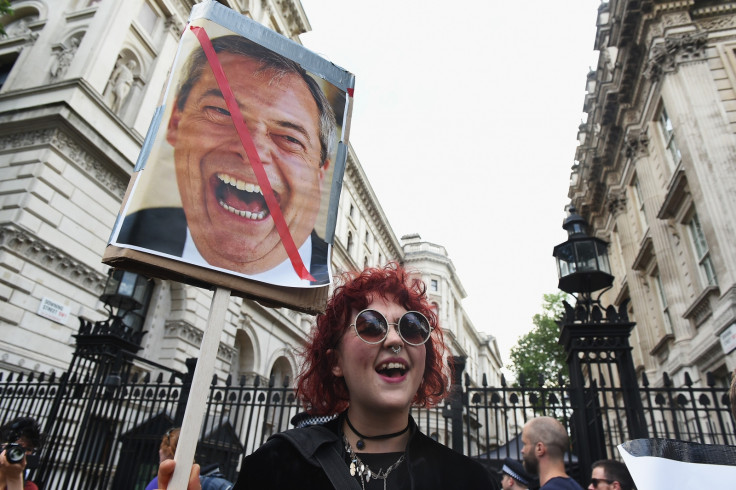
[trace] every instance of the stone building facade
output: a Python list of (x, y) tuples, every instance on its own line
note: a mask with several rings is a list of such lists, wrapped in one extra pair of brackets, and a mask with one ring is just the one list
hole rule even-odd
[[(96, 322), (108, 316), (100, 298), (109, 270), (100, 261), (149, 124), (167, 78), (180, 35), (194, 0), (21, 0), (12, 2), (13, 14), (0, 19), (9, 34), (0, 40), (0, 291), (0, 369), (6, 371), (63, 372), (71, 359), (79, 316)], [(431, 292), (441, 309), (444, 326), (452, 333), (453, 353), (471, 356), (472, 373), (496, 376), (502, 364), (494, 338), (477, 333), (462, 308), (463, 289), (445, 252), (437, 266), (433, 260), (414, 262), (416, 240), (403, 244), (393, 232), (355, 153), (349, 149), (332, 258), (335, 273), (383, 264), (393, 260), (428, 268), (423, 274), (442, 284), (441, 290)], [(292, 380), (299, 367), (295, 348), (302, 344), (313, 323), (313, 317), (283, 308), (268, 308), (248, 299), (230, 298), (215, 371), (220, 379), (233, 373)], [(210, 291), (170, 281), (154, 280), (149, 300), (139, 315), (144, 335), (137, 355), (177, 370), (185, 370), (185, 359), (197, 356), (212, 296)], [(299, 0), (232, 0), (222, 2), (296, 42), (311, 27)]]
[(628, 300), (629, 317), (637, 324), (631, 336), (637, 370), (647, 373), (650, 381), (661, 385), (666, 371), (678, 387), (685, 383), (685, 372), (703, 387), (709, 371), (717, 384), (725, 385), (736, 362), (736, 193), (736, 3), (691, 0), (683, 2), (610, 0), (600, 5), (594, 49), (600, 51), (598, 66), (588, 75), (584, 109), (588, 118), (581, 126), (569, 192), (572, 203), (591, 226), (591, 233), (608, 241), (614, 286), (602, 299), (618, 306)]

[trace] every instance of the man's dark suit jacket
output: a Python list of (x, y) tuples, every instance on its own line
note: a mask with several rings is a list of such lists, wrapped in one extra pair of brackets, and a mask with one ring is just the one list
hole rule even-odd
[[(125, 217), (117, 241), (118, 243), (132, 245), (180, 257), (182, 256), (186, 237), (187, 224), (185, 214), (182, 208), (171, 207), (169, 208), (151, 208), (142, 210)], [(312, 243), (312, 250), (310, 272), (316, 281), (310, 283), (316, 285), (329, 284), (329, 277), (327, 265), (328, 244), (313, 231), (311, 235)]]

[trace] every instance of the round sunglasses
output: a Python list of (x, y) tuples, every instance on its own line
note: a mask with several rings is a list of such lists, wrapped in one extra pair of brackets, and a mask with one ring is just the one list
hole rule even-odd
[(422, 313), (415, 311), (409, 311), (403, 314), (397, 323), (388, 322), (384, 315), (377, 311), (372, 309), (365, 309), (358, 313), (352, 326), (360, 339), (369, 344), (377, 344), (382, 342), (387, 338), (389, 326), (394, 325), (399, 335), (406, 344), (417, 346), (426, 343), (430, 336), (432, 329), (427, 318)]

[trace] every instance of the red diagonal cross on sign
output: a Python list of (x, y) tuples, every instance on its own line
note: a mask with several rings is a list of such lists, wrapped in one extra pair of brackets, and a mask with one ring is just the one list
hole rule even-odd
[(208, 35), (203, 27), (190, 26), (191, 30), (200, 42), (218, 85), (222, 93), (234, 125), (263, 193), (268, 208), (285, 249), (295, 271), (301, 279), (313, 281), (315, 280), (306, 268), (291, 235), (275, 196), (249, 131), (244, 121), (236, 99)]

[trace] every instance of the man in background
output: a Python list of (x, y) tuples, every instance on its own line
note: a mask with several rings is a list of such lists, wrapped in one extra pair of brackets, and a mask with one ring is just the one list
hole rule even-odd
[(540, 490), (582, 490), (581, 486), (566, 474), (564, 460), (564, 455), (569, 447), (569, 438), (567, 432), (560, 422), (551, 417), (538, 417), (527, 422), (522, 431), (522, 438), (523, 446), (521, 450), (525, 469), (531, 473), (539, 476)]
[(503, 490), (527, 490), (531, 486), (535, 479), (524, 468), (522, 463), (514, 459), (506, 458), (502, 467), (502, 475), (501, 485)]
[(593, 463), (592, 468), (591, 481), (587, 490), (635, 490), (635, 486), (632, 478), (627, 468), (624, 463), (614, 460), (600, 460)]
[(27, 457), (33, 454), (41, 445), (41, 433), (39, 425), (32, 417), (19, 417), (0, 427), (0, 440), (2, 444), (2, 452), (0, 452), (0, 489), (11, 490), (38, 490), (37, 486), (32, 482), (25, 480), (25, 471), (28, 463)]

